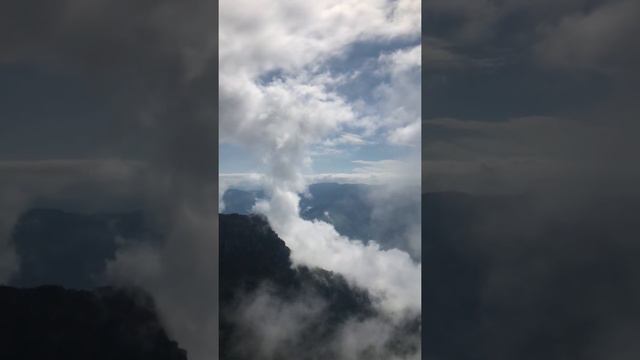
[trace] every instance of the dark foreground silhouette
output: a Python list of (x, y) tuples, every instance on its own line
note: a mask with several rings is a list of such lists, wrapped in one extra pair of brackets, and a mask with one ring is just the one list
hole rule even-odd
[(169, 338), (161, 326), (150, 297), (140, 291), (131, 289), (99, 288), (93, 291), (81, 290), (71, 290), (55, 286), (45, 286), (34, 288), (17, 288), (0, 286), (0, 359), (15, 360), (37, 360), (50, 359), (79, 360), (187, 360), (186, 352), (178, 347), (177, 343)]
[[(357, 359), (377, 359), (402, 358), (406, 355), (415, 353), (419, 348), (420, 318), (414, 319), (394, 327), (389, 337), (376, 344), (376, 349), (365, 349), (359, 353), (345, 356), (342, 350), (332, 346), (332, 342), (342, 337), (345, 324), (380, 319), (369, 295), (365, 290), (351, 286), (342, 276), (328, 271), (300, 266), (292, 268), (289, 249), (271, 228), (265, 219), (256, 215), (244, 215), (230, 214), (220, 216), (220, 360), (298, 359), (348, 359), (355, 355)], [(356, 334), (371, 337), (377, 334)], [(260, 332), (261, 327), (267, 329), (264, 334)], [(354, 335), (351, 331), (347, 330), (347, 334)], [(291, 331), (291, 326), (298, 330)]]

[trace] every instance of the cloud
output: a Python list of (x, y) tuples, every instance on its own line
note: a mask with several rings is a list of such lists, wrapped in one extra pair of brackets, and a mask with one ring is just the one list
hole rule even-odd
[[(425, 309), (424, 345), (428, 356), (435, 358), (517, 359), (538, 358), (632, 358), (637, 351), (628, 337), (638, 325), (632, 305), (638, 292), (634, 282), (638, 275), (624, 255), (637, 252), (635, 229), (636, 220), (638, 168), (637, 124), (638, 104), (632, 98), (637, 92), (637, 47), (631, 46), (638, 12), (637, 2), (622, 0), (590, 1), (586, 0), (536, 1), (509, 0), (505, 1), (429, 1), (425, 6), (425, 35), (440, 40), (435, 45), (447, 51), (451, 64), (425, 63), (425, 74), (431, 74), (422, 96), (426, 115), (423, 124), (424, 240), (431, 251), (425, 251)], [(477, 67), (474, 59), (495, 59), (494, 66)], [(468, 193), (434, 193), (454, 190)]]
[(462, 66), (469, 60), (455, 51), (452, 46), (441, 39), (434, 37), (423, 36), (423, 43), (422, 58), (424, 63), (428, 65), (427, 67), (431, 69), (445, 68), (453, 68)]
[(322, 143), (327, 146), (332, 147), (340, 145), (363, 145), (369, 143), (360, 136), (360, 135), (348, 133), (344, 133), (346, 134), (342, 134), (336, 138), (327, 140)]
[[(329, 358), (342, 360), (371, 359), (418, 359), (420, 355), (420, 335), (414, 332), (404, 333), (405, 324), (378, 314), (363, 315), (356, 312), (364, 309), (357, 309), (355, 313), (344, 312), (336, 317), (335, 311), (324, 297), (305, 287), (298, 291), (284, 294), (269, 283), (263, 283), (253, 291), (240, 294), (235, 302), (225, 310), (227, 320), (233, 325), (233, 333), (228, 333), (228, 353), (244, 358), (260, 359), (299, 358)], [(334, 302), (333, 306), (345, 306)]]
[(638, 55), (631, 43), (636, 24), (634, 20), (639, 10), (634, 0), (611, 0), (594, 2), (587, 0), (536, 1), (510, 0), (497, 2), (493, 1), (437, 1), (425, 3), (425, 61), (433, 71), (461, 71), (468, 69), (492, 68), (526, 64), (576, 71), (590, 71), (611, 72), (632, 67)]
[[(337, 129), (340, 125), (353, 120), (356, 116), (350, 106), (338, 95), (327, 88), (331, 78), (321, 75), (304, 74), (293, 78), (275, 81), (264, 86), (241, 79), (233, 79), (229, 84), (221, 83), (221, 116), (226, 119), (221, 129), (223, 138), (251, 148), (270, 169), (280, 181), (286, 182), (300, 192), (304, 184), (298, 169), (308, 168), (310, 160), (305, 148), (322, 140), (324, 136)], [(235, 103), (241, 103), (248, 96), (252, 98), (250, 105), (237, 107)], [(232, 97), (228, 92), (231, 87), (233, 93)], [(242, 84), (243, 88), (238, 88), (238, 84)]]
[[(367, 128), (372, 120), (358, 109), (355, 103), (346, 103), (338, 88), (344, 77), (324, 70), (326, 61), (338, 57), (357, 42), (372, 41), (388, 41), (395, 38), (418, 39), (420, 13), (411, 14), (411, 10), (419, 10), (419, 2), (402, 0), (390, 2), (344, 3), (331, 3), (295, 5), (270, 4), (270, 15), (268, 19), (251, 11), (250, 7), (241, 10), (234, 4), (232, 10), (222, 3), (221, 32), (221, 115), (224, 120), (221, 124), (221, 138), (225, 141), (235, 141), (242, 144), (251, 144), (259, 139), (242, 138), (252, 133), (251, 128), (258, 126), (277, 133), (279, 137), (296, 129), (296, 124), (305, 123), (307, 127), (314, 127), (299, 133), (301, 139), (311, 134), (317, 138), (328, 135), (328, 131), (338, 131), (344, 126)], [(399, 52), (385, 61), (392, 64), (394, 59), (414, 62), (420, 51), (418, 46), (405, 54)], [(339, 137), (330, 141), (329, 145), (352, 143), (360, 134), (350, 132), (351, 138)], [(297, 108), (305, 108), (311, 110), (299, 115), (292, 112)], [(286, 117), (276, 112), (280, 110), (291, 109)], [(322, 107), (318, 101), (331, 101), (330, 106)], [(277, 74), (269, 81), (264, 81), (263, 77), (271, 74)], [(263, 41), (261, 37), (269, 33), (269, 41)], [(289, 99), (304, 105), (293, 105)], [(419, 94), (406, 94), (418, 99)], [(252, 27), (242, 27), (246, 23), (251, 23)], [(376, 123), (384, 123), (382, 116)], [(286, 55), (281, 51), (283, 47), (287, 49)], [(376, 129), (365, 129), (370, 133)], [(276, 113), (279, 118), (273, 120)]]
[(413, 259), (420, 260), (422, 247), (421, 232), (422, 225), (421, 212), (421, 173), (415, 170), (421, 168), (421, 160), (416, 154), (402, 160), (356, 161), (355, 173), (368, 174), (373, 178), (381, 179), (367, 193), (367, 200), (372, 209), (373, 232), (389, 246), (396, 247), (409, 253)]
[(425, 227), (425, 242), (432, 250), (425, 253), (425, 290), (430, 289), (424, 308), (426, 332), (425, 348), (429, 355), (444, 359), (454, 355), (461, 358), (496, 359), (531, 358), (562, 359), (568, 355), (586, 359), (599, 359), (605, 356), (622, 359), (637, 352), (629, 337), (640, 321), (634, 309), (638, 296), (637, 280), (640, 274), (630, 254), (638, 254), (637, 228), (638, 195), (611, 196), (600, 192), (571, 193), (571, 184), (556, 191), (513, 196), (454, 194), (427, 194), (425, 200), (425, 223), (438, 224), (431, 228)]
[[(419, 34), (420, 24), (420, 3), (412, 0), (386, 1), (377, 0), (364, 3), (351, 0), (346, 2), (333, 0), (320, 3), (300, 3), (272, 2), (258, 3), (254, 1), (237, 3), (225, 2), (220, 3), (220, 32), (221, 50), (220, 57), (222, 74), (240, 74), (252, 77), (277, 69), (281, 69), (286, 72), (295, 70), (337, 55), (343, 49), (357, 41), (373, 39), (390, 39), (396, 37), (415, 37)], [(260, 12), (254, 10), (258, 8), (264, 10)]]
[[(331, 66), (331, 60), (342, 59), (358, 43), (384, 43), (419, 40), (420, 4), (416, 1), (397, 1), (345, 2), (317, 2), (294, 4), (278, 2), (263, 6), (253, 3), (248, 6), (230, 2), (221, 3), (220, 73), (221, 141), (245, 146), (264, 164), (265, 174), (262, 180), (268, 199), (257, 203), (255, 210), (267, 216), (271, 226), (292, 251), (291, 257), (295, 264), (321, 268), (341, 274), (352, 284), (365, 288), (372, 294), (379, 309), (399, 320), (420, 313), (420, 265), (406, 253), (397, 249), (383, 250), (373, 241), (366, 244), (340, 235), (330, 224), (320, 221), (304, 221), (299, 214), (299, 197), (310, 180), (329, 179), (373, 178), (378, 174), (358, 172), (343, 177), (339, 174), (306, 176), (310, 171), (313, 160), (311, 150), (318, 151), (337, 146), (360, 146), (397, 127), (403, 127), (419, 118), (419, 82), (414, 77), (419, 74), (420, 47), (413, 46), (373, 60), (381, 70), (377, 74), (375, 89), (369, 89), (376, 99), (390, 98), (378, 107), (343, 94), (343, 85), (356, 78), (348, 71), (339, 71)], [(277, 314), (282, 313), (283, 306), (271, 306)], [(399, 90), (406, 91), (402, 95), (391, 93)], [(294, 309), (309, 309), (288, 304)], [(268, 9), (266, 14), (257, 8)]]
[(612, 157), (631, 160), (635, 145), (629, 134), (635, 126), (622, 118), (610, 118), (608, 122), (603, 122), (598, 114), (593, 114), (593, 119), (573, 119), (549, 117), (532, 117), (516, 118), (502, 122), (495, 122), (448, 119), (437, 119), (424, 121), (425, 135), (423, 177), (428, 183), (425, 190), (456, 190), (486, 193), (507, 193), (542, 190), (574, 183), (573, 189), (597, 187), (610, 192), (635, 191), (632, 182), (638, 175), (637, 168), (619, 163), (613, 163), (605, 160)]
[(551, 66), (567, 68), (586, 68), (599, 69), (603, 71), (612, 71), (620, 67), (626, 68), (636, 65), (640, 54), (634, 50), (632, 34), (638, 31), (637, 17), (640, 12), (640, 5), (635, 1), (625, 1), (609, 2), (585, 12), (578, 12), (567, 15), (555, 24), (544, 26), (540, 30), (541, 38), (534, 48), (537, 55), (543, 63)]
[(299, 217), (299, 196), (287, 190), (271, 189), (270, 200), (256, 203), (257, 212), (265, 214), (274, 230), (285, 242), (292, 252), (291, 256), (293, 263), (317, 267), (342, 274), (348, 280), (359, 286), (369, 290), (383, 310), (400, 317), (414, 315), (420, 311), (420, 264), (415, 263), (406, 252), (395, 249), (383, 250), (373, 241), (366, 244), (356, 240), (351, 240), (337, 233), (333, 226), (323, 221), (307, 221)]
[(408, 144), (406, 145), (414, 146), (421, 143), (421, 126), (422, 124), (420, 120), (418, 120), (406, 126), (392, 130), (389, 135), (389, 141), (394, 144), (403, 145)]
[(385, 53), (380, 56), (379, 61), (387, 66), (387, 71), (397, 74), (413, 70), (421, 66), (421, 60), (422, 46), (415, 46), (408, 49), (397, 50), (391, 53)]
[[(14, 213), (31, 204), (29, 200), (44, 192), (58, 200), (54, 204), (64, 203), (69, 196), (74, 197), (73, 186), (80, 179), (89, 178), (85, 185), (95, 191), (82, 195), (97, 208), (106, 209), (117, 200), (142, 208), (149, 217), (156, 231), (164, 235), (159, 249), (121, 248), (117, 260), (109, 265), (114, 274), (131, 273), (112, 279), (119, 284), (133, 282), (151, 293), (169, 333), (185, 348), (192, 359), (208, 359), (217, 352), (217, 137), (218, 40), (216, 34), (217, 3), (201, 0), (122, 3), (98, 0), (87, 2), (62, 0), (58, 1), (37, 1), (26, 6), (14, 0), (0, 4), (1, 37), (0, 64), (8, 69), (12, 66), (29, 71), (56, 74), (65, 83), (70, 78), (84, 84), (106, 107), (104, 119), (98, 116), (72, 117), (59, 122), (57, 109), (38, 118), (28, 119), (35, 128), (48, 128), (53, 121), (60, 125), (61, 139), (47, 139), (51, 146), (40, 146), (28, 131), (24, 144), (10, 152), (17, 160), (32, 159), (65, 161), (75, 155), (89, 161), (99, 158), (112, 158), (123, 163), (136, 162), (145, 164), (131, 183), (117, 177), (127, 177), (125, 168), (97, 168), (96, 177), (105, 171), (115, 174), (115, 178), (96, 179), (73, 166), (58, 164), (54, 167), (66, 184), (58, 183), (57, 175), (18, 186), (25, 198), (10, 210)], [(90, 141), (70, 141), (70, 134), (77, 135), (80, 129), (93, 129), (85, 134)], [(154, 267), (130, 261), (137, 258), (158, 260)], [(60, 108), (76, 108), (81, 101), (75, 99), (59, 104)], [(108, 198), (117, 189), (122, 189), (122, 197)], [(19, 99), (29, 105), (31, 98)], [(22, 121), (9, 117), (8, 122)]]
[[(126, 199), (134, 196), (137, 181), (144, 164), (113, 159), (104, 160), (53, 160), (31, 161), (0, 161), (0, 211), (3, 219), (0, 223), (0, 282), (5, 283), (19, 270), (19, 259), (15, 252), (12, 236), (13, 226), (21, 214), (35, 204), (55, 203), (59, 206), (74, 210), (91, 211), (97, 208), (120, 209)], [(93, 195), (98, 191), (100, 195)]]
[[(313, 324), (319, 326), (320, 318), (324, 313), (326, 305), (318, 296), (304, 292), (290, 299), (286, 299), (266, 284), (263, 285), (251, 293), (243, 294), (232, 310), (233, 314), (228, 315), (238, 327), (236, 336), (243, 338), (237, 343), (233, 343), (230, 352), (241, 354), (247, 358), (271, 359), (300, 357), (304, 351), (301, 347), (302, 334)], [(316, 345), (314, 341), (309, 340), (306, 345), (309, 352), (309, 346)]]
[(350, 172), (348, 173), (322, 173), (310, 175), (307, 176), (308, 184), (319, 183), (328, 183), (351, 184), (380, 184), (389, 180), (388, 174), (376, 174), (361, 172)]
[(380, 64), (379, 72), (388, 77), (387, 81), (381, 83), (374, 89), (375, 107), (380, 122), (378, 126), (386, 132), (387, 139), (391, 144), (415, 146), (419, 145), (419, 133), (421, 117), (421, 46), (415, 46), (380, 55), (378, 60)]

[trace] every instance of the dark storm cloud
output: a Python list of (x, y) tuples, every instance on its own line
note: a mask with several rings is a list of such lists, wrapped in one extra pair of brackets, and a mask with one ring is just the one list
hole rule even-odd
[(604, 71), (612, 72), (636, 68), (640, 53), (636, 48), (634, 35), (640, 28), (636, 17), (640, 14), (640, 5), (635, 1), (611, 1), (593, 9), (567, 15), (555, 23), (539, 27), (539, 39), (535, 46), (534, 51), (547, 65), (566, 68), (589, 68)]
[[(200, 151), (189, 151), (203, 143), (214, 149), (216, 125), (209, 117), (217, 112), (215, 91), (217, 39), (214, 17), (217, 6), (205, 1), (167, 2), (145, 1), (138, 2), (78, 1), (40, 1), (28, 4), (11, 1), (1, 4), (3, 42), (0, 46), (0, 61), (3, 67), (20, 65), (25, 73), (19, 80), (31, 91), (23, 91), (23, 102), (28, 102), (31, 93), (39, 100), (42, 86), (58, 101), (49, 116), (44, 112), (20, 113), (33, 123), (32, 130), (37, 131), (37, 126), (49, 123), (59, 115), (76, 115), (74, 119), (56, 119), (58, 124), (67, 125), (67, 140), (85, 135), (73, 132), (89, 123), (108, 132), (90, 133), (98, 144), (109, 143), (112, 151), (152, 147), (146, 152), (163, 151), (169, 154), (188, 154), (184, 158), (194, 165), (194, 156)], [(113, 113), (108, 119), (91, 117), (85, 112), (78, 116), (72, 112), (84, 106), (78, 100), (93, 100), (108, 109), (97, 108), (92, 111), (106, 110)], [(18, 119), (5, 118), (8, 127), (18, 127)], [(37, 103), (28, 104), (37, 109), (46, 110), (47, 104)], [(75, 149), (94, 151), (95, 144), (87, 143), (84, 148)], [(25, 84), (25, 78), (36, 77), (39, 72), (43, 75)], [(60, 147), (69, 146), (61, 139), (55, 143)], [(199, 134), (196, 141), (183, 137)], [(59, 95), (66, 92), (72, 93), (65, 98)], [(211, 168), (207, 163), (197, 167)], [(87, 99), (87, 92), (93, 92), (92, 97)], [(193, 165), (184, 168), (195, 169)], [(84, 94), (78, 99), (74, 96)]]
[(423, 312), (426, 336), (423, 340), (430, 358), (487, 359), (630, 359), (638, 356), (638, 349), (631, 339), (639, 327), (640, 321), (636, 307), (640, 290), (637, 285), (640, 274), (635, 260), (640, 250), (638, 242), (637, 214), (640, 204), (637, 197), (600, 198), (563, 196), (559, 199), (557, 192), (535, 196), (477, 196), (461, 194), (428, 194), (423, 200), (425, 204), (425, 262), (430, 264), (425, 272)]
[[(448, 165), (455, 164), (454, 173), (464, 172), (471, 182), (478, 179), (470, 175), (505, 178), (495, 182), (495, 187), (509, 186), (514, 181), (527, 182), (527, 176), (548, 173), (557, 179), (559, 169), (576, 182), (581, 177), (612, 180), (609, 185), (638, 174), (628, 165), (637, 149), (632, 134), (638, 130), (635, 119), (640, 111), (633, 94), (637, 94), (638, 52), (632, 44), (640, 8), (634, 0), (590, 1), (527, 2), (513, 0), (501, 2), (456, 1), (452, 2), (427, 1), (425, 5), (424, 41), (427, 48), (433, 42), (432, 51), (424, 58), (425, 78), (423, 92), (424, 143), (425, 179), (429, 180), (429, 167), (438, 178)], [(522, 177), (518, 172), (529, 163), (532, 173)], [(610, 163), (609, 158), (619, 159), (618, 164)]]
[[(19, 213), (44, 196), (50, 204), (92, 203), (93, 208), (111, 208), (134, 202), (152, 216), (159, 232), (166, 235), (161, 249), (121, 249), (110, 267), (114, 281), (135, 281), (154, 296), (169, 331), (189, 351), (190, 359), (207, 359), (217, 352), (217, 9), (217, 3), (209, 1), (60, 1), (4, 1), (0, 6), (0, 76), (15, 85), (15, 92), (6, 81), (0, 88), (2, 95), (2, 160), (9, 162), (20, 160), (22, 165), (3, 165), (2, 174), (3, 190), (3, 234)], [(135, 173), (116, 181), (100, 175), (104, 158), (122, 165), (125, 173)], [(10, 242), (2, 240), (2, 265), (13, 262)], [(140, 259), (157, 259), (159, 264), (150, 274), (148, 264), (126, 261), (142, 253)], [(31, 167), (42, 167), (44, 163), (55, 176), (24, 170)], [(73, 163), (80, 164), (82, 177), (76, 173)]]
[(427, 192), (458, 190), (468, 194), (450, 193), (426, 194), (423, 200), (423, 238), (426, 260), (423, 304), (425, 344), (429, 358), (486, 359), (628, 359), (637, 357), (640, 351), (631, 339), (640, 323), (634, 304), (638, 302), (640, 272), (633, 259), (638, 253), (638, 182), (640, 174), (637, 164), (640, 107), (637, 102), (638, 54), (633, 38), (637, 32), (640, 9), (636, 1), (506, 1), (426, 1), (425, 48), (432, 38), (435, 55), (424, 57), (423, 103), (423, 189)]
[(425, 49), (432, 42), (436, 49), (446, 49), (449, 62), (459, 66), (443, 70), (443, 60), (438, 61), (435, 66), (429, 66), (429, 56), (425, 57), (425, 74), (430, 81), (425, 83), (424, 110), (426, 117), (451, 117), (472, 119), (499, 120), (529, 115), (574, 114), (594, 105), (609, 93), (613, 87), (618, 86), (620, 79), (610, 75), (613, 70), (622, 68), (627, 72), (637, 64), (637, 52), (631, 45), (637, 22), (633, 21), (639, 10), (634, 1), (546, 1), (528, 2), (512, 0), (503, 2), (481, 1), (425, 2)]

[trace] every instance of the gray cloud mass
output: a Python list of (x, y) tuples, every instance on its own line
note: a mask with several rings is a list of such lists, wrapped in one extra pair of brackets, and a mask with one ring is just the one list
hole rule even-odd
[(640, 18), (639, 2), (623, 0), (503, 1), (432, 1), (424, 2), (423, 45), (433, 44), (430, 54), (423, 58), (423, 249), (423, 314), (425, 355), (431, 359), (628, 359), (638, 357), (638, 348), (631, 340), (640, 324), (636, 309), (639, 271), (634, 257), (638, 252), (638, 156), (640, 147), (636, 138), (639, 132), (638, 77), (640, 69), (635, 38)]
[(7, 233), (20, 213), (38, 201), (57, 206), (104, 211), (122, 208), (139, 208), (145, 211), (164, 238), (158, 248), (140, 249), (121, 248), (109, 267), (113, 282), (135, 283), (152, 294), (170, 334), (186, 349), (191, 359), (211, 359), (217, 352), (217, 24), (217, 3), (208, 1), (140, 1), (132, 2), (55, 0), (30, 2), (6, 1), (0, 4), (0, 72), (3, 78), (15, 79), (16, 91), (8, 91), (9, 82), (0, 87), (3, 96), (0, 117), (4, 131), (0, 131), (2, 150), (0, 169), (2, 215), (0, 251), (0, 275), (5, 280), (18, 269), (20, 259), (15, 257)]

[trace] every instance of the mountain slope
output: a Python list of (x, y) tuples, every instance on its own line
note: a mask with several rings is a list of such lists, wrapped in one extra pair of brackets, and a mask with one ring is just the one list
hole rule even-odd
[[(371, 222), (371, 205), (368, 196), (369, 186), (357, 184), (319, 183), (309, 185), (307, 195), (301, 196), (300, 203), (301, 217), (308, 220), (315, 219), (326, 221), (334, 225), (338, 232), (350, 237), (367, 240), (372, 237), (373, 230)], [(245, 215), (250, 214), (256, 201), (265, 197), (264, 192), (260, 191), (241, 190), (232, 188), (223, 193), (224, 211), (225, 215), (235, 213)]]
[[(376, 310), (366, 291), (351, 286), (342, 276), (327, 271), (300, 266), (295, 269), (291, 267), (290, 251), (282, 240), (273, 232), (264, 218), (254, 215), (220, 215), (220, 302), (221, 360), (268, 359), (348, 359), (334, 343), (344, 335), (370, 337), (378, 334), (347, 330), (349, 326), (378, 323), (382, 326), (388, 325)], [(404, 352), (415, 352), (416, 343), (406, 340), (415, 338), (415, 334), (419, 334), (420, 321), (417, 319), (392, 328), (389, 336), (355, 354), (355, 359), (385, 359)]]
[(114, 360), (187, 360), (186, 352), (178, 347), (177, 343), (169, 339), (158, 320), (153, 303), (147, 295), (132, 289), (100, 288), (92, 291), (78, 290), (70, 290), (53, 286), (25, 289), (0, 286), (0, 358), (15, 360), (63, 359), (68, 360)]
[(154, 233), (145, 226), (144, 216), (141, 212), (89, 214), (80, 214), (51, 209), (33, 209), (22, 214), (13, 230), (13, 239), (20, 262), (20, 270), (9, 284), (16, 286), (27, 287), (55, 284), (70, 288), (91, 288), (104, 285), (103, 276), (106, 262), (113, 258), (119, 241), (150, 241)]

